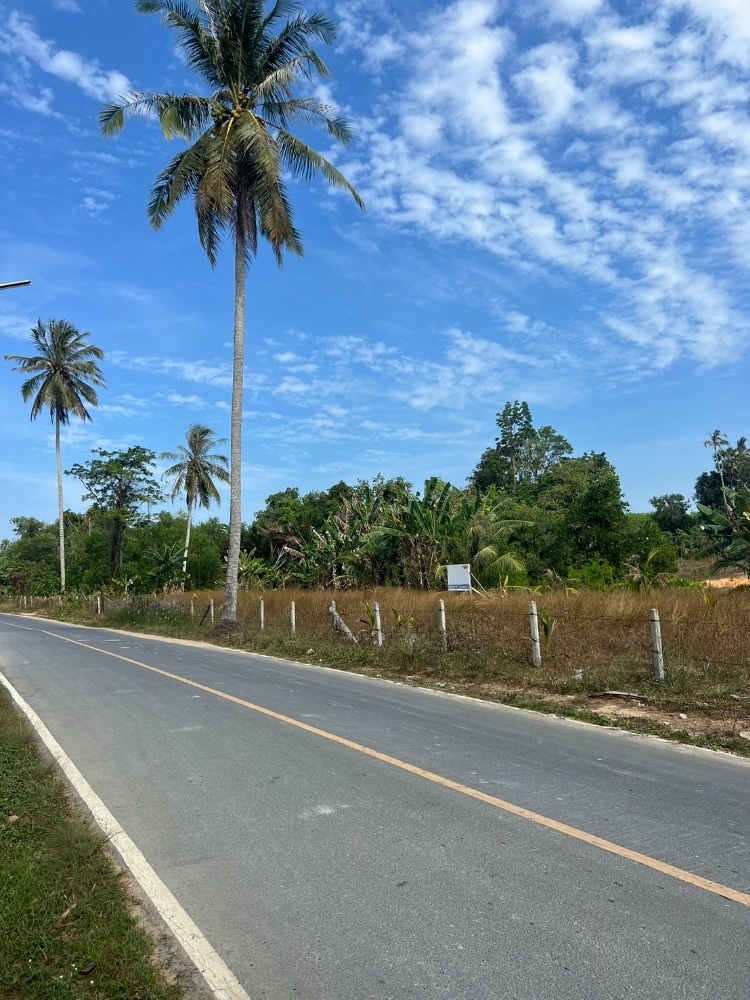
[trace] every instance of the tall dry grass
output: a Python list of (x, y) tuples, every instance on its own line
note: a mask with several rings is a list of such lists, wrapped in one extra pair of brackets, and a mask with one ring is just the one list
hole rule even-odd
[[(538, 690), (573, 693), (615, 688), (649, 692), (662, 699), (725, 699), (730, 694), (750, 694), (750, 588), (740, 587), (716, 592), (668, 588), (645, 593), (626, 591), (530, 594), (526, 592), (497, 593), (486, 597), (397, 589), (325, 591), (291, 590), (241, 593), (238, 610), (241, 632), (234, 643), (282, 655), (406, 675), (423, 675), (527, 691)], [(117, 608), (109, 608), (100, 623), (184, 635), (209, 636), (209, 618), (200, 621), (212, 597), (218, 623), (223, 591), (133, 600)], [(657, 688), (653, 682), (649, 610), (656, 607), (660, 613), (667, 673), (666, 682)], [(529, 601), (537, 602), (542, 650), (542, 668), (530, 666)], [(357, 647), (332, 633), (329, 605), (335, 599), (339, 614), (359, 640)], [(384, 647), (374, 647), (370, 611), (376, 601), (380, 606)], [(438, 600), (445, 600), (447, 624), (447, 651), (439, 629)], [(290, 602), (296, 605), (296, 637), (290, 634)], [(264, 600), (265, 626), (261, 632), (260, 600)], [(60, 614), (56, 601), (50, 607), (51, 614)], [(196, 616), (189, 615), (192, 600)]]

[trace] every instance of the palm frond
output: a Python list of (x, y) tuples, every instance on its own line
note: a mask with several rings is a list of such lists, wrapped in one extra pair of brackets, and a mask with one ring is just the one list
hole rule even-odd
[(198, 0), (203, 15), (196, 12), (190, 4), (173, 0), (136, 0), (136, 9), (141, 13), (148, 14), (161, 13), (164, 25), (177, 31), (178, 39), (178, 47), (185, 57), (188, 66), (193, 69), (209, 84), (214, 86), (221, 82), (219, 46), (216, 36), (212, 5)]
[(345, 176), (322, 156), (308, 146), (286, 131), (279, 131), (276, 137), (282, 160), (293, 175), (309, 182), (316, 174), (320, 173), (331, 186), (344, 190), (351, 194), (360, 209), (365, 209), (363, 200)]
[(287, 130), (293, 124), (300, 123), (322, 128), (338, 141), (348, 145), (354, 135), (351, 126), (347, 119), (337, 113), (335, 108), (311, 98), (306, 99), (276, 100), (270, 97), (262, 105), (263, 116), (277, 127)]
[(190, 142), (202, 132), (213, 119), (217, 109), (216, 102), (209, 98), (185, 94), (180, 96), (172, 95), (160, 95), (154, 104), (164, 135), (167, 139), (180, 138)]
[(304, 56), (319, 75), (323, 77), (329, 76), (329, 71), (310, 46), (310, 39), (318, 39), (328, 46), (335, 41), (337, 31), (334, 22), (325, 14), (318, 12), (308, 15), (301, 12), (295, 18), (290, 18), (275, 38), (267, 38), (263, 62), (260, 67), (261, 74), (264, 76), (300, 55)]
[(173, 213), (177, 205), (185, 196), (194, 195), (201, 180), (205, 167), (205, 152), (211, 137), (204, 135), (192, 146), (178, 154), (173, 159), (158, 177), (150, 195), (147, 212), (151, 226), (157, 230)]

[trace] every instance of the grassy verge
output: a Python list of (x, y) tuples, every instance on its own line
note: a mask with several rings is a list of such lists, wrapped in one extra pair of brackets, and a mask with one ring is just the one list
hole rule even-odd
[(175, 977), (153, 960), (154, 942), (133, 917), (135, 902), (126, 895), (122, 879), (106, 853), (103, 836), (70, 806), (67, 792), (53, 765), (45, 761), (35, 743), (32, 728), (20, 717), (5, 693), (0, 691), (0, 939), (3, 943), (0, 967), (0, 996), (5, 1000), (146, 1000), (179, 1000), (184, 994)]

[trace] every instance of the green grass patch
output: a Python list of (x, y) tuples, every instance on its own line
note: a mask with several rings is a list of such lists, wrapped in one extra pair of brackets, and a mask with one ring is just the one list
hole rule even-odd
[(71, 806), (65, 787), (54, 766), (46, 761), (35, 744), (33, 730), (14, 708), (4, 691), (0, 691), (0, 939), (3, 943), (0, 967), (0, 996), (5, 1000), (178, 1000), (185, 995), (177, 978), (153, 959), (154, 942), (134, 916), (137, 905), (125, 892), (122, 878), (105, 850), (105, 839), (93, 824)]

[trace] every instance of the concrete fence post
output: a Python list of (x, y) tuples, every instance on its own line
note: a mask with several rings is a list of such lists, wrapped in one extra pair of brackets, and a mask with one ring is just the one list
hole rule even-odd
[(373, 607), (375, 630), (376, 645), (380, 647), (383, 645), (383, 637), (381, 623), (380, 607), (378, 602), (374, 602)]
[(540, 667), (542, 662), (540, 639), (539, 638), (539, 628), (537, 607), (536, 602), (532, 601), (529, 605), (529, 618), (531, 638), (531, 662), (534, 667)]
[(652, 608), (649, 612), (652, 652), (652, 659), (654, 679), (661, 682), (665, 680), (664, 658), (659, 611)]
[(438, 603), (439, 617), (439, 626), (442, 643), (444, 650), (448, 650), (448, 643), (446, 617), (445, 604), (444, 599), (440, 599)]

